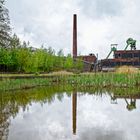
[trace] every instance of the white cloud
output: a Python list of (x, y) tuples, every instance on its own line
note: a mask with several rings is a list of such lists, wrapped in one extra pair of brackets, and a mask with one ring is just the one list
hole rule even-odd
[(10, 12), (10, 16), (12, 25), (14, 29), (12, 30), (19, 35), (21, 39), (29, 41), (34, 45), (38, 47), (42, 44), (46, 44), (46, 46), (52, 46), (57, 52), (59, 49), (63, 49), (65, 54), (71, 53), (72, 49), (72, 15), (77, 12), (78, 16), (78, 53), (83, 54), (88, 54), (92, 52), (95, 53), (99, 53), (99, 58), (105, 58), (110, 50), (110, 44), (115, 43), (119, 44), (118, 49), (124, 49), (126, 44), (125, 42), (127, 38), (131, 37), (138, 40), (138, 45), (140, 45), (139, 38), (140, 30), (139, 26), (140, 22), (139, 18), (140, 18), (139, 14), (140, 2), (137, 0), (130, 1), (128, 0), (114, 0), (116, 1), (108, 0), (104, 1), (100, 0), (94, 0), (96, 1), (88, 0), (89, 1), (79, 0), (75, 1), (71, 0), (39, 0), (41, 1), (35, 0), (13, 0), (7, 1), (7, 6)]

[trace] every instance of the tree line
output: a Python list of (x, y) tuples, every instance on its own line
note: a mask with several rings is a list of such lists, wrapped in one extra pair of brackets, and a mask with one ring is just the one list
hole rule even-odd
[(83, 65), (81, 61), (77, 60), (78, 61), (74, 62), (73, 59), (69, 53), (66, 57), (65, 55), (64, 57), (63, 50), (59, 50), (56, 54), (55, 50), (50, 47), (47, 48), (42, 45), (39, 49), (37, 49), (31, 46), (29, 42), (28, 42), (23, 41), (22, 43), (16, 34), (12, 35), (11, 34), (10, 22), (8, 9), (5, 6), (5, 0), (0, 0), (0, 71), (9, 72), (46, 72), (62, 70), (70, 70), (68, 71), (75, 70), (82, 70)]
[(38, 49), (32, 47), (29, 42), (25, 42), (24, 40), (23, 44), (15, 34), (11, 37), (11, 39), (9, 47), (4, 47), (0, 46), (0, 69), (1, 71), (12, 72), (48, 72), (62, 70), (66, 70), (70, 71), (78, 69), (79, 70), (81, 70), (83, 66), (82, 62), (80, 60), (75, 63), (73, 60), (73, 59), (69, 53), (66, 57), (65, 55), (64, 57), (63, 50), (59, 50), (56, 54), (55, 51), (50, 47), (46, 48), (43, 46), (42, 46)]

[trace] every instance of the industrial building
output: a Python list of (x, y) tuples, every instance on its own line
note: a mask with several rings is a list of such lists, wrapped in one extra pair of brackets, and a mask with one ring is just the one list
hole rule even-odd
[[(127, 45), (124, 50), (116, 50), (118, 49), (114, 47), (110, 49), (112, 50), (111, 51), (107, 57), (107, 58), (100, 61), (101, 70), (110, 70), (120, 66), (133, 66), (139, 68), (140, 68), (140, 50), (136, 50), (136, 40), (134, 40), (131, 38), (130, 38), (126, 41)], [(108, 59), (108, 58), (113, 51), (113, 57), (112, 59)], [(130, 47), (130, 50), (127, 50), (128, 47)]]
[[(139, 68), (140, 68), (140, 50), (136, 50), (136, 40), (131, 39), (133, 38), (128, 38), (126, 42), (127, 44), (124, 50), (117, 50), (117, 44), (113, 44), (110, 46), (112, 46), (111, 50), (105, 59), (99, 60), (97, 60), (97, 58), (94, 53), (88, 54), (90, 55), (85, 55), (77, 56), (77, 16), (75, 13), (73, 16), (73, 58), (75, 61), (80, 59), (83, 63), (84, 64), (84, 68), (83, 71), (91, 71), (95, 70), (96, 71), (112, 71), (117, 67), (126, 65), (127, 66), (133, 66)], [(110, 59), (109, 58), (112, 53), (113, 53), (113, 57), (114, 58)], [(130, 50), (126, 50), (128, 49), (129, 46), (130, 48)]]

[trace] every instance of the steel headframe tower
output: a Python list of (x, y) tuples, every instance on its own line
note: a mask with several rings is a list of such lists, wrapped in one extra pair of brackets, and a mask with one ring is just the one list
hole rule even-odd
[(76, 58), (77, 56), (77, 16), (75, 13), (73, 16), (73, 58)]

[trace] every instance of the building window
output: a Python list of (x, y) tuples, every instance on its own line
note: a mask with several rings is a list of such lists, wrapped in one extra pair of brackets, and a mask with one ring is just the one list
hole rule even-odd
[(121, 58), (121, 54), (118, 54), (118, 58)]

